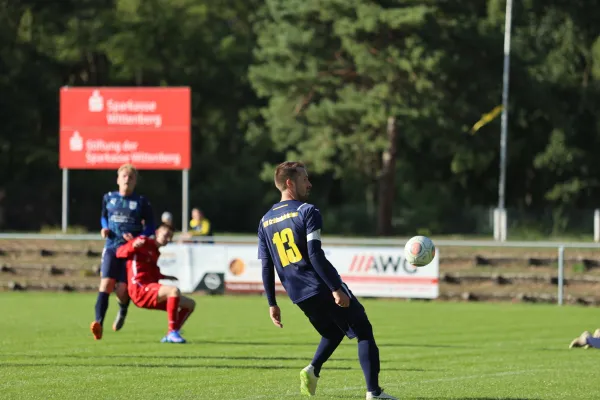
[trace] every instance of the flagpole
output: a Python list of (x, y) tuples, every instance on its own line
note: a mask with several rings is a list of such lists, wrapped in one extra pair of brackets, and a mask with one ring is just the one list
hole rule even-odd
[(502, 106), (500, 148), (500, 168), (498, 194), (498, 210), (500, 214), (500, 220), (495, 223), (500, 223), (499, 230), (499, 236), (495, 239), (503, 241), (506, 239), (506, 212), (505, 208), (506, 178), (507, 150), (507, 143), (509, 88), (510, 57), (511, 43), (512, 10), (513, 0), (507, 0), (506, 7), (505, 24), (504, 47), (503, 85), (502, 98)]

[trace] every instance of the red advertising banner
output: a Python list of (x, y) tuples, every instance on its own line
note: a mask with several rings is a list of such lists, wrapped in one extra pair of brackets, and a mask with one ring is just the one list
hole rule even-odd
[(108, 87), (92, 88), (71, 88), (65, 87), (60, 90), (60, 127), (59, 166), (64, 169), (113, 169), (124, 163), (133, 163), (138, 169), (173, 170), (189, 169), (191, 165), (190, 102), (191, 96), (189, 88), (115, 88)]

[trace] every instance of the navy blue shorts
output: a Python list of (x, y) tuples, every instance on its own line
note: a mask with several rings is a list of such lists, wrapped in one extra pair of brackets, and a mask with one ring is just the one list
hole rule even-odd
[(116, 249), (112, 248), (107, 248), (105, 247), (102, 252), (101, 267), (101, 278), (110, 278), (115, 279), (118, 283), (123, 283), (127, 281), (126, 264), (126, 259), (116, 257)]
[(337, 305), (331, 292), (323, 292), (309, 298), (297, 304), (309, 319), (314, 328), (318, 331), (321, 336), (328, 338), (338, 337), (342, 334), (351, 339), (358, 337), (363, 337), (367, 338), (372, 336), (372, 327), (369, 321), (364, 308), (344, 283), (344, 288), (351, 300), (349, 307), (344, 308)]

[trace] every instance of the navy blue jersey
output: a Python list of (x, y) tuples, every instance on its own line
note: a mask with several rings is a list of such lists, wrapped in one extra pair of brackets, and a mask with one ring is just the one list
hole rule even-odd
[(126, 233), (131, 233), (134, 237), (142, 234), (149, 236), (154, 235), (154, 219), (151, 205), (146, 198), (135, 193), (129, 196), (123, 196), (117, 191), (104, 194), (102, 203), (101, 226), (110, 230), (109, 236), (106, 240), (105, 248), (116, 248), (127, 242), (122, 235)]
[(320, 241), (320, 231), (322, 227), (322, 220), (319, 210), (313, 205), (293, 200), (276, 203), (261, 219), (258, 230), (259, 245), (258, 250), (258, 258), (272, 261), (282, 284), (286, 290), (292, 302), (297, 303), (324, 291), (329, 291), (328, 287), (311, 263), (309, 258), (308, 241), (317, 234)]

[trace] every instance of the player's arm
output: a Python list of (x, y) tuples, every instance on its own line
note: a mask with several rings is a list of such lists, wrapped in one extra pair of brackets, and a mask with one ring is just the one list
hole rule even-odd
[(321, 246), (321, 238), (322, 218), (318, 209), (312, 207), (305, 213), (305, 220), (307, 236), (307, 244), (309, 257), (311, 264), (317, 273), (333, 293), (342, 288), (342, 281), (336, 269), (326, 258)]
[(280, 328), (284, 328), (281, 319), (281, 311), (276, 302), (275, 289), (275, 274), (274, 265), (264, 234), (261, 224), (259, 225), (258, 234), (259, 241), (258, 252), (258, 257), (262, 262), (262, 274), (263, 284), (269, 307), (270, 317), (274, 325)]
[(116, 254), (117, 258), (124, 258), (128, 259), (132, 257), (136, 253), (138, 252), (141, 247), (142, 247), (146, 240), (145, 236), (141, 236), (134, 239), (128, 241), (124, 244), (117, 248)]
[(159, 279), (172, 280), (178, 280), (178, 278), (174, 276), (168, 275), (164, 275), (158, 266), (157, 264), (156, 267), (157, 268), (159, 272), (158, 273)]
[(142, 232), (142, 236), (150, 237), (154, 235), (156, 227), (155, 226), (153, 211), (152, 207), (149, 201), (145, 197), (142, 206), (142, 217), (144, 221), (144, 228)]
[(100, 222), (101, 224), (101, 234), (102, 238), (106, 238), (108, 236), (109, 232), (108, 219), (107, 200), (107, 196), (106, 194), (103, 196), (102, 205)]
[(118, 247), (116, 253), (117, 258), (124, 258), (128, 259), (132, 257), (135, 253), (136, 249), (133, 245), (134, 240), (131, 240)]
[(262, 275), (263, 285), (269, 306), (273, 307), (277, 306), (275, 291), (275, 273), (274, 264), (267, 245), (262, 227), (263, 226), (259, 226), (258, 233), (258, 258), (261, 259), (262, 265)]
[(158, 271), (159, 269), (159, 277), (160, 279), (171, 280), (178, 280), (178, 278), (174, 276), (169, 275), (165, 275), (161, 272), (159, 267), (157, 266)]

